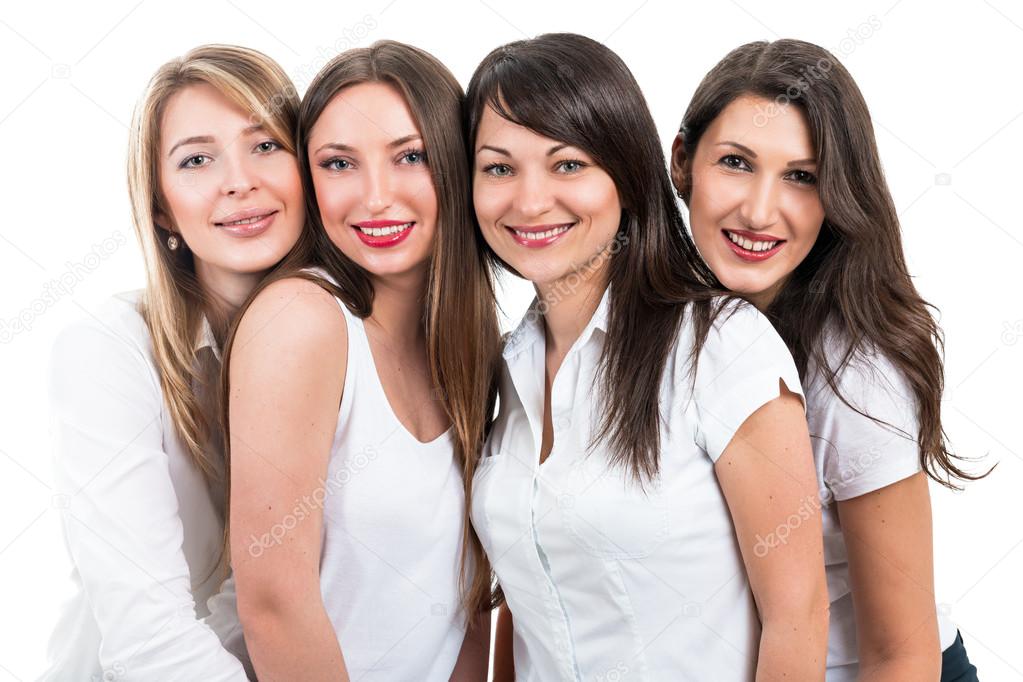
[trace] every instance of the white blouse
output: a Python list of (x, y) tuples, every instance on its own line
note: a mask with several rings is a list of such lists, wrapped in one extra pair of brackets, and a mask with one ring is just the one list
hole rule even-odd
[[(50, 641), (47, 680), (93, 679), (246, 681), (244, 665), (225, 647), (224, 640), (244, 659), (244, 646), (231, 592), (220, 595), (218, 611), (211, 615), (207, 602), (221, 585), (217, 564), (223, 532), (222, 504), (214, 497), (179, 439), (162, 393), (149, 332), (137, 308), (141, 291), (112, 297), (95, 316), (70, 326), (60, 334), (53, 349), (50, 384), (54, 420), (55, 476), (66, 544), (72, 560), (75, 592), (63, 612)], [(208, 323), (196, 347), (208, 362), (220, 362)]]
[(686, 318), (675, 348), (667, 360), (659, 395), (662, 413), (660, 474), (644, 494), (621, 468), (609, 469), (606, 449), (599, 445), (586, 457), (586, 446), (603, 409), (594, 382), (607, 327), (608, 295), (606, 291), (598, 309), (563, 361), (552, 386), (553, 447), (547, 460), (539, 465), (544, 397), (545, 345), (543, 322), (534, 305), (506, 344), (500, 386), (500, 412), (474, 480), (471, 516), (513, 614), (515, 676), (521, 681), (584, 680), (753, 680), (761, 629), (729, 512), (713, 468), (739, 426), (759, 407), (779, 396), (779, 377), (794, 393), (801, 390), (793, 359), (767, 319), (747, 304), (719, 317), (700, 352), (694, 391), (689, 375), (693, 328)]
[[(821, 495), (825, 561), (830, 605), (830, 620), (827, 663), (827, 682), (854, 682), (858, 672), (858, 655), (855, 624), (845, 542), (835, 502), (852, 499), (895, 483), (921, 471), (915, 398), (903, 375), (884, 355), (869, 349), (861, 349), (838, 375), (839, 391), (856, 409), (843, 402), (828, 385), (822, 374), (811, 361), (808, 368), (806, 386), (807, 415)], [(937, 613), (941, 649), (945, 650), (954, 643), (957, 628), (940, 609)], [(841, 359), (837, 349), (848, 347), (829, 331), (829, 364), (836, 368)], [(878, 423), (859, 412), (864, 412), (886, 423)]]

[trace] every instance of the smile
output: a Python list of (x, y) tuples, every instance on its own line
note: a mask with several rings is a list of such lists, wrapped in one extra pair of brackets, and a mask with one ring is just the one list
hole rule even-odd
[(225, 216), (222, 220), (213, 222), (215, 226), (234, 236), (241, 237), (252, 237), (263, 233), (271, 226), (278, 211), (266, 209), (247, 209)]
[(552, 224), (529, 226), (504, 226), (518, 244), (530, 248), (539, 248), (549, 246), (558, 240), (577, 223), (570, 223)]
[(412, 221), (402, 222), (391, 220), (374, 220), (357, 223), (352, 226), (356, 234), (363, 243), (374, 248), (386, 248), (395, 246), (403, 241), (408, 237), (416, 223)]
[(722, 234), (731, 250), (740, 258), (748, 262), (761, 262), (771, 257), (779, 252), (787, 241), (768, 235), (759, 235), (748, 232), (735, 232), (728, 230), (722, 230)]

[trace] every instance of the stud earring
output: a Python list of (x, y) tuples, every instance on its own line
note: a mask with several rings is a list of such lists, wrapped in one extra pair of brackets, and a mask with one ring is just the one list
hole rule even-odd
[(174, 251), (178, 249), (179, 245), (179, 240), (177, 236), (171, 233), (167, 240), (167, 246), (169, 250)]

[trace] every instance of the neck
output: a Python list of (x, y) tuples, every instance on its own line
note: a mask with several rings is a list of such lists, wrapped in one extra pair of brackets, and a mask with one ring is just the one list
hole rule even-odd
[(762, 313), (768, 309), (784, 285), (786, 279), (782, 279), (777, 282), (767, 289), (759, 292), (742, 295)]
[(534, 283), (540, 300), (546, 303), (546, 309), (544, 313), (545, 336), (548, 352), (557, 357), (564, 357), (591, 319), (597, 308), (608, 284), (606, 267), (585, 278), (575, 279), (573, 286), (568, 286), (565, 278), (549, 283)]
[(426, 330), (423, 321), (423, 312), (426, 299), (427, 271), (425, 267), (411, 272), (390, 276), (373, 278), (374, 294), (372, 313), (369, 318), (397, 348), (422, 348), (425, 343)]
[(225, 319), (231, 319), (265, 274), (265, 272), (247, 273), (230, 272), (196, 259), (195, 266), (197, 279), (218, 313), (223, 315)]

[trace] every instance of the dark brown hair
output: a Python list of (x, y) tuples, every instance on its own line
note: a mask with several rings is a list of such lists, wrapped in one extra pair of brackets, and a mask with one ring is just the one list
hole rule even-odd
[[(806, 258), (797, 266), (765, 312), (789, 347), (804, 381), (811, 358), (831, 389), (850, 407), (869, 417), (842, 397), (837, 387), (840, 372), (856, 355), (871, 347), (891, 360), (906, 379), (916, 400), (919, 425), (920, 464), (932, 479), (953, 488), (952, 478), (971, 481), (980, 478), (961, 469), (947, 445), (939, 414), (943, 384), (943, 335), (928, 309), (932, 307), (916, 291), (905, 264), (898, 218), (881, 166), (870, 116), (865, 102), (851, 75), (830, 51), (808, 42), (787, 40), (748, 43), (732, 51), (709, 72), (698, 87), (685, 114), (680, 130), (684, 157), (679, 192), (688, 203), (691, 187), (691, 163), (704, 132), (729, 104), (742, 95), (756, 95), (770, 101), (761, 115), (771, 116), (771, 108), (791, 103), (805, 112), (816, 153), (819, 194), (826, 215), (819, 236)], [(837, 364), (827, 350), (827, 336), (832, 329), (849, 342)]]
[[(681, 218), (669, 179), (657, 131), (639, 86), (623, 61), (606, 46), (577, 34), (548, 34), (508, 44), (491, 52), (477, 68), (467, 89), (467, 123), (470, 151), (475, 150), (479, 123), (487, 106), (507, 120), (547, 137), (582, 149), (614, 180), (623, 210), (616, 239), (621, 246), (608, 258), (609, 300), (608, 338), (601, 353), (597, 385), (606, 411), (592, 442), (606, 440), (612, 465), (623, 465), (639, 482), (655, 476), (659, 470), (661, 413), (658, 398), (663, 371), (685, 314), (691, 315), (697, 339), (692, 352), (695, 359), (714, 318), (715, 278), (699, 256)], [(488, 248), (489, 258), (500, 264), (498, 257)]]
[[(466, 149), (461, 129), (463, 90), (447, 68), (429, 53), (404, 43), (386, 40), (342, 53), (324, 67), (307, 89), (299, 115), (297, 145), (309, 223), (288, 258), (250, 295), (249, 302), (266, 286), (283, 278), (300, 277), (314, 282), (342, 300), (353, 313), (365, 319), (372, 313), (374, 291), (369, 273), (344, 255), (331, 241), (322, 224), (311, 173), (308, 149), (310, 132), (327, 105), (346, 87), (372, 81), (391, 85), (404, 97), (420, 130), (437, 199), (438, 217), (422, 320), (426, 333), (431, 376), (453, 427), (456, 460), (462, 468), (467, 498), (475, 466), (495, 404), (499, 336), (491, 270), (483, 252), (472, 215)], [(489, 606), (491, 571), (486, 557), (465, 512), (460, 577), (464, 602), (471, 614)], [(224, 396), (228, 396), (227, 383), (231, 341), (224, 355)], [(320, 267), (334, 279), (337, 285), (303, 269)]]

